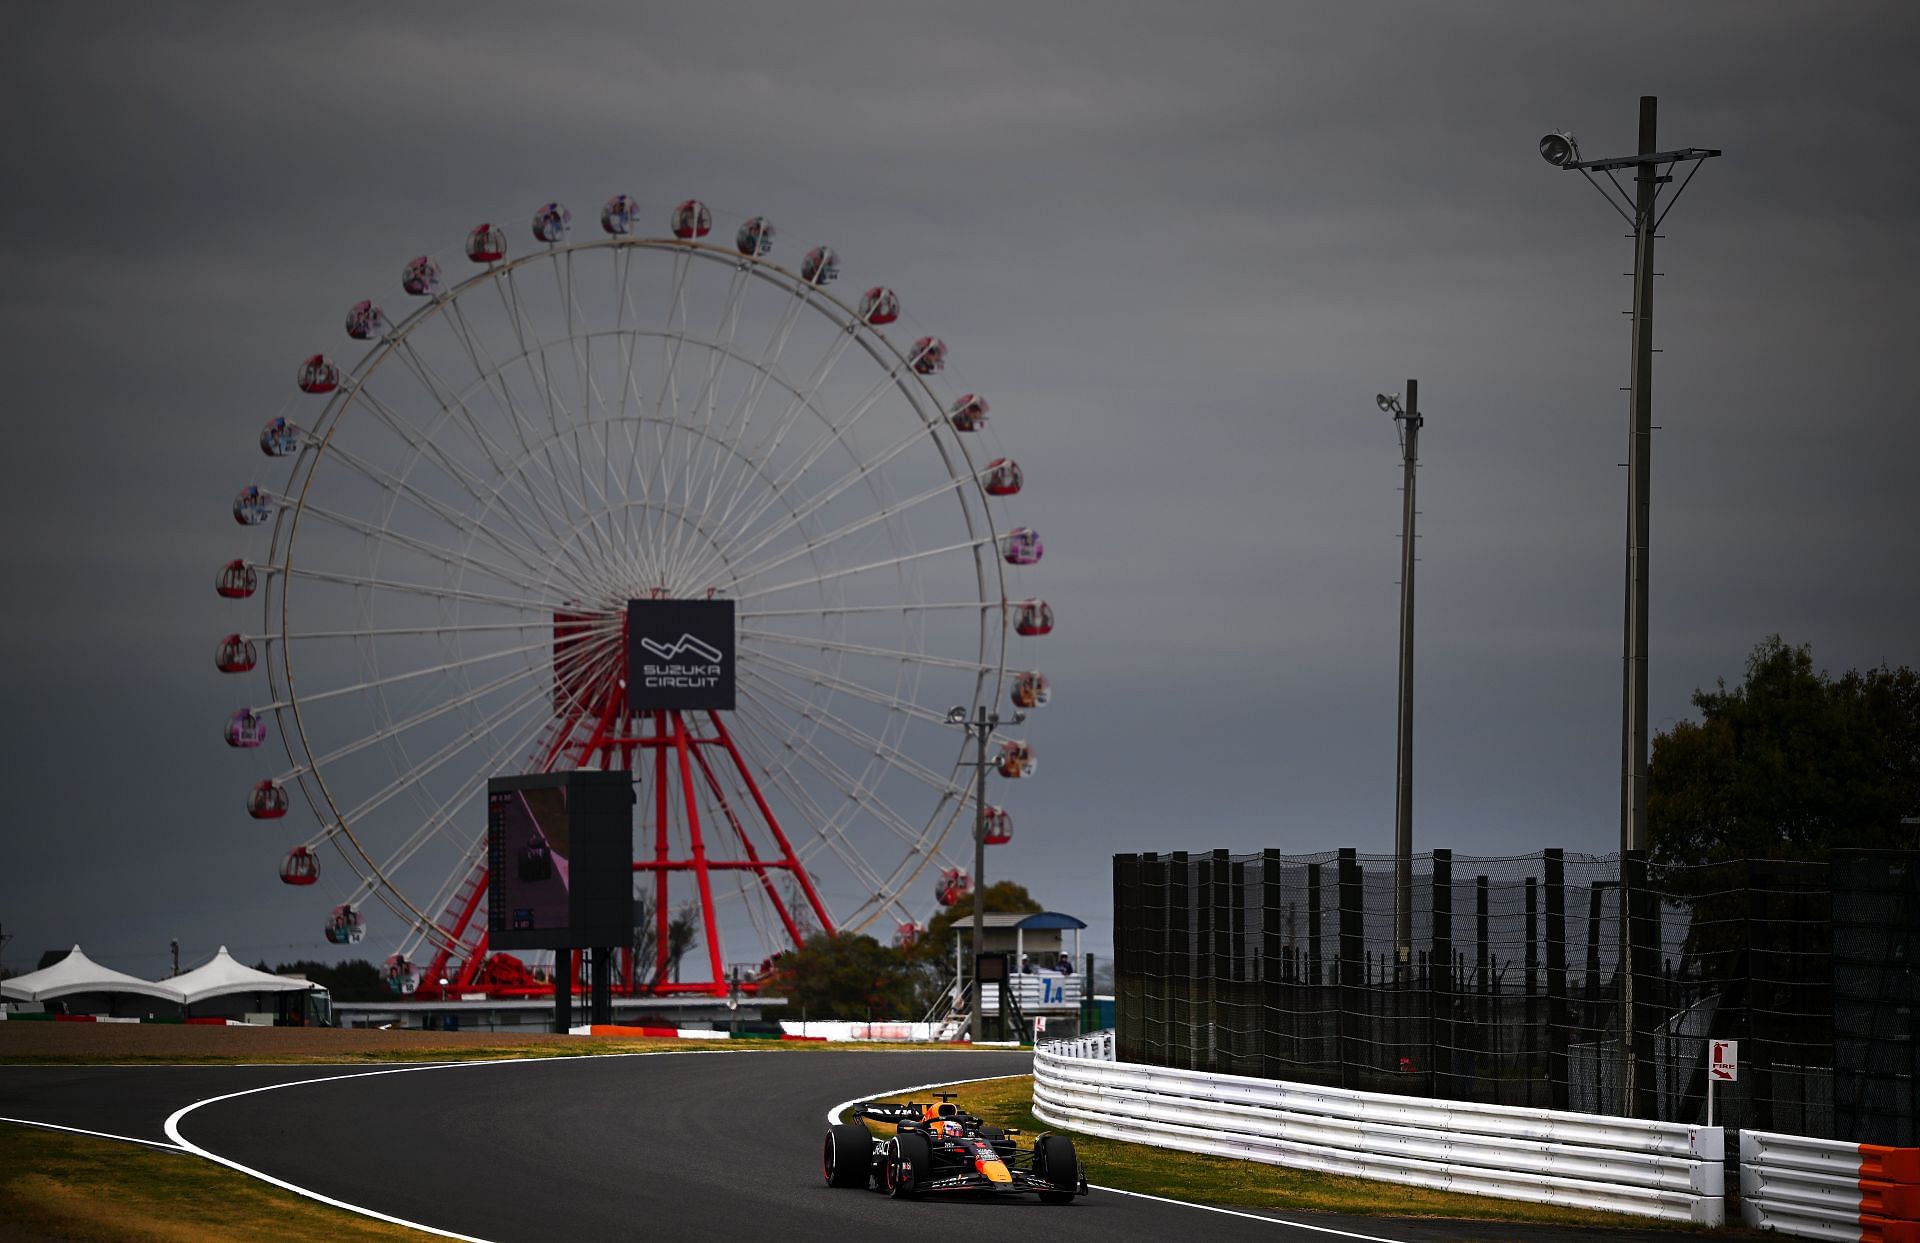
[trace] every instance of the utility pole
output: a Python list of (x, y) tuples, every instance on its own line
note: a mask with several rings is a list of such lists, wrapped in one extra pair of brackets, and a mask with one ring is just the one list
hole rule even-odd
[[(985, 726), (986, 708), (982, 705), (977, 708), (977, 719), (970, 731), (977, 743), (975, 792), (976, 812), (973, 839), (973, 885), (971, 900), (973, 998), (969, 1010), (969, 1042), (977, 1046), (983, 1038), (983, 997), (979, 979), (979, 959), (982, 951), (984, 930), (984, 861), (986, 798), (986, 749), (991, 727)], [(1001, 988), (1009, 987), (1011, 982), (1002, 980)]]
[(1414, 643), (1418, 436), (1424, 418), (1418, 412), (1418, 380), (1407, 380), (1404, 409), (1397, 395), (1378, 394), (1375, 401), (1382, 411), (1392, 414), (1399, 432), (1403, 453), (1403, 517), (1401, 537), (1401, 579), (1394, 892), (1394, 932), (1396, 976), (1411, 965), (1412, 925), (1413, 715)]
[[(969, 1008), (969, 1040), (977, 1045), (983, 1038), (983, 1007), (979, 976), (979, 961), (984, 935), (984, 850), (986, 834), (987, 806), (986, 796), (987, 742), (1001, 721), (998, 714), (989, 712), (985, 704), (978, 704), (971, 720), (964, 706), (955, 706), (946, 715), (947, 723), (965, 729), (976, 743), (976, 756), (973, 762), (976, 772), (975, 790), (974, 859), (972, 898), (972, 999)], [(1014, 725), (1025, 721), (1025, 712), (1016, 710), (1013, 717)]]
[(170, 939), (171, 970), (170, 975), (175, 976), (179, 975), (179, 943), (177, 939)]
[[(1655, 222), (1655, 206), (1659, 183), (1671, 179), (1659, 175), (1655, 164), (1642, 162), (1636, 168), (1634, 297), (1630, 381), (1631, 426), (1629, 463), (1627, 623), (1624, 662), (1624, 737), (1622, 769), (1622, 851), (1647, 849), (1646, 814), (1648, 766), (1647, 707), (1652, 334)], [(1647, 96), (1640, 99), (1638, 153), (1642, 158), (1656, 153), (1657, 97)]]
[(1412, 831), (1413, 809), (1413, 701), (1416, 534), (1416, 470), (1418, 458), (1418, 436), (1422, 423), (1417, 400), (1417, 379), (1407, 380), (1405, 414), (1398, 419), (1403, 429), (1403, 506), (1398, 743), (1395, 857), (1396, 925), (1396, 965), (1404, 970), (1411, 962)]
[[(1624, 608), (1623, 703), (1621, 779), (1621, 957), (1620, 973), (1623, 1109), (1630, 1116), (1650, 1109), (1652, 1085), (1640, 1076), (1641, 1061), (1651, 1062), (1651, 1035), (1639, 1033), (1635, 1018), (1635, 977), (1657, 972), (1658, 946), (1637, 944), (1636, 930), (1652, 933), (1653, 896), (1634, 881), (1643, 876), (1648, 839), (1646, 816), (1648, 780), (1648, 663), (1651, 433), (1654, 245), (1660, 225), (1705, 160), (1723, 154), (1717, 149), (1685, 148), (1660, 152), (1657, 140), (1657, 96), (1640, 97), (1636, 155), (1583, 161), (1572, 135), (1558, 130), (1540, 138), (1541, 157), (1558, 168), (1580, 172), (1633, 228), (1635, 250), (1630, 363), (1626, 585)], [(1687, 175), (1663, 208), (1658, 199), (1681, 163), (1689, 166)], [(1635, 193), (1629, 198), (1615, 175), (1626, 168), (1635, 169)], [(1594, 177), (1604, 173), (1616, 194), (1609, 194)]]

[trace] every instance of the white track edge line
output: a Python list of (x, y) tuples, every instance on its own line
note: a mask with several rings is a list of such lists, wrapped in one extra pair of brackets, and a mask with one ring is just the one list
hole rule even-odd
[[(181, 1108), (168, 1117), (163, 1128), (181, 1149), (306, 1198), (364, 1216), (446, 1238), (461, 1240), (465, 1243), (492, 1243), (488, 1240), (398, 1217), (320, 1193), (247, 1166), (194, 1144), (180, 1133), (179, 1124), (186, 1115), (204, 1106), (262, 1092), (355, 1078), (443, 1069), (497, 1065), (572, 1062), (572, 1057), (493, 1059), (477, 1061), (449, 1062), (381, 1069), (266, 1085), (197, 1101)], [(661, 1051), (596, 1055), (608, 1057), (636, 1057), (673, 1056), (679, 1051)]]
[(176, 1145), (110, 1133), (33, 1120), (9, 1117), (0, 1117), (0, 1123), (8, 1123), (35, 1128), (52, 1130), (154, 1147), (165, 1151), (182, 1152), (187, 1151)]
[(1252, 1212), (1202, 1204), (1090, 1183), (1093, 1188), (1107, 1193), (1138, 1198), (1280, 1225), (1296, 1229), (1316, 1232), (1369, 1243), (1402, 1243), (1402, 1241), (1264, 1215)]

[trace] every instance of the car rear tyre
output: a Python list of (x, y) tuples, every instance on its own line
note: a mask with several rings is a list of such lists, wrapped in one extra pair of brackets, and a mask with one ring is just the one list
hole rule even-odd
[(928, 1138), (924, 1135), (912, 1132), (900, 1132), (889, 1144), (886, 1155), (888, 1163), (883, 1182), (888, 1194), (894, 1198), (912, 1198), (926, 1184), (931, 1164), (931, 1148)]
[(858, 1122), (830, 1126), (823, 1147), (823, 1173), (828, 1186), (861, 1188), (867, 1185), (872, 1171), (873, 1147), (872, 1137), (864, 1125)]
[(1045, 1134), (1035, 1140), (1033, 1167), (1035, 1173), (1053, 1188), (1039, 1192), (1042, 1202), (1053, 1204), (1070, 1204), (1079, 1188), (1079, 1175), (1076, 1152), (1070, 1139), (1063, 1135)]

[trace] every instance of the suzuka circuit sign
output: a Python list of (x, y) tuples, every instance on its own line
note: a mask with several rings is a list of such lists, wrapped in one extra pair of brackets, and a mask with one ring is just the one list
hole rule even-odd
[(731, 710), (735, 708), (735, 603), (732, 599), (629, 600), (627, 634), (627, 701), (634, 711)]

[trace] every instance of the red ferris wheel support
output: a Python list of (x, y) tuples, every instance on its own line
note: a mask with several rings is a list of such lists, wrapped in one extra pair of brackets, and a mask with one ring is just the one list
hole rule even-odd
[[(610, 638), (614, 616), (561, 613), (555, 617), (556, 722), (534, 771), (629, 769), (652, 786), (642, 804), (651, 823), (637, 825), (639, 841), (651, 841), (651, 856), (633, 860), (634, 874), (651, 877), (655, 925), (655, 957), (650, 986), (625, 948), (615, 990), (626, 995), (642, 992), (725, 995), (729, 988), (714, 907), (711, 879), (716, 872), (752, 872), (792, 944), (798, 947), (806, 935), (775, 878), (784, 873), (794, 881), (818, 925), (831, 934), (834, 923), (719, 711), (631, 710), (624, 687), (626, 620), (620, 615), (618, 647), (602, 642), (597, 656), (587, 657), (593, 632)], [(489, 970), (487, 930), (481, 911), (489, 877), (481, 861), (441, 914), (435, 956), (421, 977), (419, 996), (438, 997), (444, 977), (448, 993), (482, 989), (495, 996), (544, 994), (547, 987)], [(675, 873), (690, 873), (701, 911), (709, 971), (707, 982), (668, 983), (670, 909)], [(684, 834), (674, 832), (674, 810), (679, 810)]]

